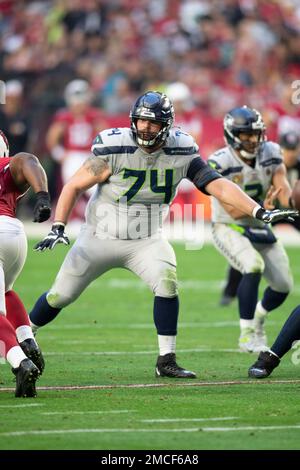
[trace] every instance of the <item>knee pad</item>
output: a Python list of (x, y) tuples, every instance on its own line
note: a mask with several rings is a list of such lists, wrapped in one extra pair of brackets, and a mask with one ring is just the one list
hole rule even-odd
[(274, 281), (271, 286), (274, 290), (279, 292), (282, 293), (289, 293), (293, 288), (294, 283), (291, 275), (290, 275), (286, 277), (281, 277), (277, 279), (275, 284)]
[(262, 257), (259, 253), (256, 253), (256, 256), (252, 258), (252, 257), (248, 259), (245, 263), (245, 272), (242, 274), (258, 273), (262, 274), (263, 273), (265, 269), (265, 265), (264, 261)]
[(75, 299), (62, 295), (64, 294), (49, 291), (49, 292), (46, 297), (48, 304), (53, 308), (59, 308), (61, 309), (67, 306), (75, 300)]
[(154, 294), (161, 297), (170, 298), (174, 297), (178, 295), (178, 288), (177, 275), (175, 270), (169, 270), (164, 272), (160, 275), (157, 283), (154, 289)]

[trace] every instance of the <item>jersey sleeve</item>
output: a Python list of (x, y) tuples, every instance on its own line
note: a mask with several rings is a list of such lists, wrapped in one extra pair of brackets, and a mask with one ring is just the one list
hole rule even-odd
[(191, 180), (199, 190), (200, 190), (204, 193), (209, 195), (205, 188), (211, 182), (222, 177), (219, 173), (202, 160), (200, 156), (193, 159), (190, 163), (187, 173), (187, 178)]
[(227, 176), (226, 175), (230, 166), (230, 162), (229, 162), (227, 153), (225, 149), (221, 149), (221, 150), (215, 152), (211, 155), (208, 158), (208, 164), (212, 169), (216, 171), (223, 176)]
[(91, 150), (94, 156), (99, 158), (107, 163), (112, 171), (114, 167), (116, 149), (118, 149), (122, 144), (120, 138), (121, 133), (118, 133), (116, 129), (106, 129), (108, 130), (101, 131), (95, 138), (92, 144)]
[(271, 165), (273, 174), (276, 171), (277, 167), (281, 165), (284, 162), (281, 148), (278, 143), (272, 142), (268, 142), (268, 150), (267, 155), (268, 155), (267, 159), (263, 163), (264, 167), (265, 166)]

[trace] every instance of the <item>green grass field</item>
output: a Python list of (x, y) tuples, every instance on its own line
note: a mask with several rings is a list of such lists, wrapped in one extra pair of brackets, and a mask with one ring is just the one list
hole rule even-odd
[[(7, 364), (0, 365), (0, 449), (134, 449), (155, 450), (198, 449), (300, 449), (300, 410), (299, 406), (300, 366), (293, 365), (290, 352), (268, 380), (254, 381), (247, 378), (247, 369), (258, 355), (238, 353), (237, 342), (239, 334), (237, 304), (224, 308), (218, 307), (221, 284), (226, 268), (225, 260), (209, 245), (198, 251), (185, 251), (183, 246), (176, 245), (181, 304), (177, 348), (178, 363), (197, 372), (197, 379), (185, 381), (154, 378), (154, 367), (158, 352), (156, 335), (152, 318), (152, 295), (144, 285), (128, 271), (114, 270), (94, 282), (74, 304), (65, 309), (57, 319), (39, 332), (38, 339), (45, 354), (46, 369), (38, 384), (38, 399), (15, 399), (13, 377)], [(26, 265), (15, 287), (29, 310), (39, 295), (49, 288), (67, 250), (60, 246), (54, 252), (36, 253), (30, 249)], [(295, 289), (283, 306), (268, 319), (267, 330), (270, 342), (275, 338), (284, 320), (300, 299), (300, 252), (298, 248), (289, 248), (289, 253), (295, 278)]]

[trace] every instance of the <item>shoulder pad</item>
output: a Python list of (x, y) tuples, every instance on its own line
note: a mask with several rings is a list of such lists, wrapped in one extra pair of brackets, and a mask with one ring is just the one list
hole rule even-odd
[(195, 155), (199, 154), (199, 148), (192, 136), (178, 128), (172, 128), (163, 149), (166, 154), (173, 155)]
[(224, 170), (231, 166), (230, 158), (231, 156), (227, 147), (225, 147), (216, 151), (208, 157), (208, 164), (213, 168), (217, 170)]
[(130, 129), (128, 128), (110, 128), (102, 131), (97, 135), (92, 144), (91, 151), (96, 155), (104, 155), (126, 153), (134, 153), (137, 147), (136, 143), (133, 141)]
[(264, 142), (263, 146), (261, 147), (260, 156), (260, 164), (264, 167), (274, 165), (278, 165), (282, 163), (283, 161), (283, 157), (282, 153), (281, 148), (277, 143), (270, 141), (266, 141), (268, 142)]
[(264, 143), (264, 148), (268, 150), (267, 151), (272, 153), (274, 157), (281, 157), (282, 153), (280, 145), (277, 143), (272, 141), (268, 141)]

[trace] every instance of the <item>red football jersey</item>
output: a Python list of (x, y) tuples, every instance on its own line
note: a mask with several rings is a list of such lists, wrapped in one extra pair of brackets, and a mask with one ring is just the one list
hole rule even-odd
[(59, 110), (54, 119), (54, 122), (58, 122), (63, 124), (65, 129), (63, 144), (66, 151), (86, 151), (90, 152), (91, 143), (101, 128), (101, 121), (102, 117), (100, 112), (96, 109), (91, 107), (88, 107), (84, 114), (80, 116), (74, 116), (68, 109)]
[(4, 215), (12, 217), (16, 217), (16, 210), (17, 200), (21, 197), (23, 193), (18, 189), (14, 182), (10, 172), (9, 167), (10, 158), (0, 158), (0, 215)]

